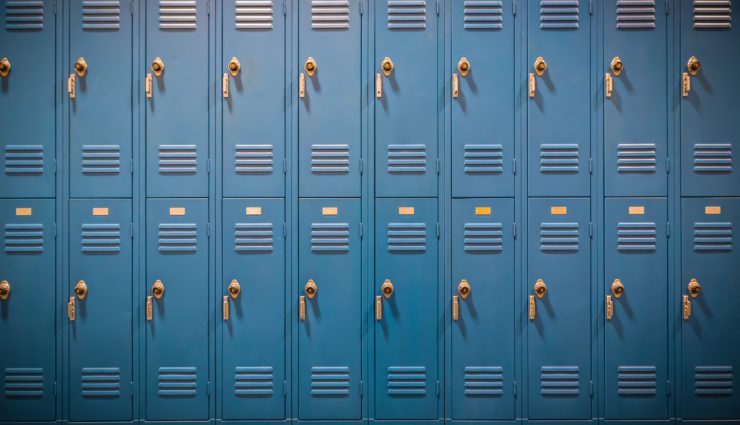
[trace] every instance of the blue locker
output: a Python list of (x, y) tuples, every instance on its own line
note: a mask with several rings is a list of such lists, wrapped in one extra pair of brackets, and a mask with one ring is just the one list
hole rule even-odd
[(130, 197), (132, 193), (132, 179), (133, 101), (132, 97), (133, 73), (132, 65), (133, 53), (133, 15), (117, 1), (99, 0), (71, 0), (69, 4), (69, 33), (68, 78), (74, 79), (75, 91), (67, 94), (69, 105), (69, 130), (70, 156), (68, 166), (70, 177), (70, 197)]
[(0, 200), (0, 221), (3, 227), (0, 256), (0, 333), (5, 341), (0, 347), (0, 378), (4, 384), (0, 388), (0, 412), (3, 420), (18, 421), (50, 421), (55, 419), (55, 383), (57, 379), (55, 357), (55, 304), (55, 200)]
[(360, 0), (314, 0), (298, 2), (298, 59), (299, 71), (298, 92), (299, 196), (361, 196), (361, 152), (363, 104), (362, 67), (362, 17)]
[(0, 127), (0, 197), (53, 197), (55, 193), (55, 91), (57, 80), (55, 54), (55, 0), (5, 0), (0, 10), (2, 21), (0, 56), (0, 115), (3, 123)]
[(515, 336), (516, 322), (514, 301), (515, 291), (514, 200), (510, 199), (468, 199), (452, 200), (452, 272), (451, 299), (452, 323), (451, 334), (452, 380), (450, 388), (451, 416), (452, 420), (513, 420), (515, 416)]
[(587, 196), (590, 192), (589, 174), (591, 166), (590, 137), (591, 92), (590, 39), (590, 2), (583, 0), (541, 0), (529, 1), (527, 62), (528, 82), (528, 176), (530, 196)]
[(527, 329), (528, 349), (528, 411), (530, 419), (591, 419), (590, 383), (591, 379), (591, 338), (590, 225), (589, 198), (562, 198), (558, 199), (530, 199), (528, 215), (528, 277), (527, 281), (528, 311)]
[(665, 198), (610, 198), (605, 201), (605, 273), (604, 277), (605, 347), (604, 379), (606, 418), (626, 420), (668, 419), (668, 393), (666, 388), (668, 377), (668, 279), (667, 206)]
[(438, 254), (437, 200), (433, 198), (395, 199), (376, 199), (375, 265), (375, 418), (380, 419), (436, 419), (438, 415), (437, 407), (438, 375)]
[(362, 333), (362, 294), (361, 199), (300, 199), (299, 204), (299, 229), (297, 307), (299, 319), (298, 328), (298, 419), (325, 419), (342, 420), (361, 419)]
[(244, 2), (235, 0), (224, 0), (221, 30), (223, 38), (221, 61), (221, 89), (223, 101), (223, 159), (221, 167), (224, 196), (284, 196), (286, 164), (286, 97), (285, 70), (286, 26), (282, 6), (278, 0)]
[(441, 95), (438, 78), (438, 3), (434, 0), (378, 0), (371, 2), (375, 8), (375, 36), (373, 69), (375, 77), (375, 180), (377, 196), (437, 196), (438, 153), (438, 118), (442, 107), (439, 100)]
[(515, 118), (514, 57), (515, 27), (512, 0), (494, 1), (452, 1), (452, 64), (452, 102), (450, 106), (452, 110), (452, 195), (456, 197), (471, 196), (514, 196), (515, 146)]
[(740, 310), (734, 295), (735, 285), (740, 279), (737, 250), (740, 240), (736, 233), (740, 227), (740, 199), (736, 198), (682, 199), (682, 268), (680, 286), (682, 319), (681, 330), (681, 355), (682, 397), (680, 401), (683, 419), (740, 419), (740, 394), (736, 389), (736, 373), (740, 368), (740, 329), (737, 325), (740, 321)]
[(285, 318), (286, 277), (285, 272), (286, 248), (284, 226), (284, 199), (224, 199), (223, 204), (223, 278), (221, 284), (221, 309), (223, 344), (220, 355), (223, 369), (220, 383), (222, 398), (223, 419), (229, 420), (250, 419), (285, 419), (286, 352)]
[(603, 80), (604, 92), (604, 149), (605, 195), (610, 196), (665, 196), (667, 192), (667, 163), (669, 154), (667, 148), (667, 52), (666, 45), (667, 29), (666, 0), (655, 0), (644, 2), (604, 1), (604, 55), (602, 61), (604, 72)]
[(74, 421), (127, 421), (132, 419), (132, 331), (133, 244), (132, 221), (132, 201), (125, 199), (70, 200), (69, 280), (65, 293), (67, 304), (76, 310), (74, 316), (68, 316), (69, 353), (67, 357), (69, 382), (66, 388), (69, 395), (69, 420)]
[(735, 95), (740, 89), (736, 71), (740, 63), (740, 58), (737, 54), (737, 46), (740, 42), (740, 28), (732, 23), (733, 11), (737, 20), (740, 4), (736, 1), (708, 1), (695, 0), (681, 2), (681, 27), (679, 69), (681, 76), (681, 193), (685, 196), (740, 196), (740, 173), (738, 169), (740, 122), (736, 117), (740, 116), (740, 106)]
[(142, 289), (145, 295), (146, 371), (145, 420), (206, 420), (209, 415), (209, 301), (209, 241), (208, 202), (204, 199), (148, 199), (147, 203), (146, 280)]
[(208, 196), (209, 153), (208, 149), (209, 131), (209, 91), (211, 86), (209, 68), (209, 27), (208, 2), (193, 0), (170, 1), (166, 0), (148, 0), (146, 4), (146, 36), (144, 62), (144, 83), (146, 110), (146, 157), (147, 195), (151, 197), (190, 197)]

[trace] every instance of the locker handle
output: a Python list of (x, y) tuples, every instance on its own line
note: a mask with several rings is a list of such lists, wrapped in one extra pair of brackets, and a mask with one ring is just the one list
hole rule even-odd
[(691, 279), (691, 280), (688, 285), (687, 289), (689, 294), (691, 298), (696, 298), (701, 294), (702, 288), (702, 287), (696, 279)]
[(690, 317), (692, 313), (692, 309), (691, 302), (688, 295), (684, 295), (683, 298), (683, 319), (687, 321)]
[(304, 69), (308, 75), (309, 77), (313, 77), (317, 70), (318, 69), (317, 64), (313, 57), (308, 57), (304, 65)]
[(536, 90), (535, 81), (535, 74), (533, 73), (529, 73), (529, 97), (534, 99)]
[(536, 316), (536, 305), (535, 296), (533, 295), (529, 295), (529, 320), (534, 320)]
[(381, 69), (383, 73), (386, 77), (389, 77), (393, 71), (394, 70), (394, 66), (393, 62), (389, 57), (385, 57), (382, 62), (381, 65)]
[(67, 88), (68, 94), (70, 99), (75, 99), (76, 97), (76, 74), (72, 73), (68, 76), (67, 83)]
[(229, 96), (229, 80), (228, 73), (223, 73), (222, 84), (222, 92), (223, 98), (228, 98)]
[(7, 280), (3, 280), (0, 284), (0, 300), (4, 301), (8, 299), (10, 295), (11, 289), (11, 287)]
[(611, 286), (611, 290), (615, 298), (620, 298), (624, 292), (625, 288), (623, 283), (622, 283), (620, 279), (615, 279), (612, 284)]
[(305, 296), (300, 296), (299, 299), (299, 318), (301, 321), (305, 321), (306, 317), (306, 305)]
[(542, 279), (538, 279), (535, 284), (533, 289), (537, 298), (542, 299), (546, 294), (548, 289), (546, 284), (545, 283)]
[(11, 64), (8, 58), (3, 56), (0, 60), (0, 76), (4, 78), (8, 76), (11, 69)]
[(533, 67), (535, 71), (536, 74), (541, 77), (545, 72), (547, 69), (547, 64), (543, 57), (539, 56), (541, 57), (537, 57), (534, 63)]
[(233, 279), (230, 283), (227, 289), (231, 297), (231, 298), (235, 299), (240, 295), (241, 289), (239, 282), (235, 279)]
[(455, 295), (455, 296), (452, 297), (452, 315), (453, 321), (458, 321), (459, 317), (459, 297)]
[(155, 298), (159, 300), (160, 299), (164, 296), (165, 291), (165, 287), (161, 280), (157, 279), (152, 286), (151, 290), (154, 297)]
[(67, 308), (68, 317), (70, 322), (74, 322), (76, 317), (75, 306), (75, 297), (73, 297), (75, 296), (69, 297)]
[(223, 296), (223, 320), (228, 322), (229, 318), (229, 296), (227, 296), (229, 295)]
[(241, 67), (240, 63), (236, 57), (232, 57), (229, 63), (228, 62), (228, 67), (229, 71), (233, 77), (237, 76), (241, 68)]
[(696, 76), (699, 72), (701, 69), (701, 64), (699, 60), (694, 56), (691, 56), (688, 61), (687, 64), (687, 69), (690, 75), (692, 76)]
[(471, 291), (471, 287), (467, 280), (466, 279), (462, 279), (459, 284), (457, 289), (462, 299), (466, 299), (469, 295)]
[(152, 302), (153, 297), (151, 296), (147, 296), (146, 299), (146, 320), (148, 321), (152, 321), (153, 319), (153, 300)]
[(381, 291), (383, 295), (384, 298), (389, 299), (390, 299), (394, 292), (394, 286), (390, 280), (391, 279), (386, 279), (382, 285), (381, 287)]
[(380, 73), (377, 73), (376, 76), (375, 82), (376, 94), (376, 98), (382, 98), (382, 78)]
[(610, 67), (615, 77), (618, 77), (624, 68), (624, 65), (620, 57), (616, 56), (611, 60)]
[(466, 77), (470, 71), (471, 67), (470, 63), (466, 57), (461, 57), (461, 58), (458, 63), (457, 68), (459, 72), (462, 77)]
[(607, 295), (606, 298), (606, 320), (612, 320), (614, 313), (614, 305), (613, 300), (611, 295)]
[(682, 96), (687, 98), (691, 90), (691, 83), (689, 74), (685, 71), (682, 75)]
[(459, 77), (457, 73), (453, 73), (452, 78), (452, 92), (453, 98), (458, 98), (459, 96)]
[(613, 89), (613, 81), (611, 73), (607, 72), (606, 74), (605, 72), (605, 94), (606, 98), (610, 98), (612, 97)]
[(301, 73), (299, 79), (299, 95), (300, 99), (305, 97), (306, 83), (306, 78), (304, 73)]
[(160, 57), (156, 57), (152, 63), (151, 65), (151, 69), (154, 74), (156, 77), (160, 77), (164, 70), (165, 66), (161, 58)]
[(382, 320), (383, 315), (383, 311), (382, 296), (376, 296), (375, 299), (375, 315), (376, 321), (378, 321)]
[(76, 73), (78, 77), (83, 77), (85, 76), (88, 69), (88, 66), (84, 57), (79, 57), (76, 61), (73, 67), (74, 67)]
[(74, 291), (78, 299), (83, 300), (86, 298), (88, 291), (88, 286), (87, 286), (85, 281), (84, 280), (80, 280), (74, 287)]
[(152, 79), (152, 75), (153, 74), (149, 73), (146, 75), (145, 82), (145, 88), (146, 96), (147, 98), (151, 98), (153, 97), (153, 93), (152, 86), (153, 86)]

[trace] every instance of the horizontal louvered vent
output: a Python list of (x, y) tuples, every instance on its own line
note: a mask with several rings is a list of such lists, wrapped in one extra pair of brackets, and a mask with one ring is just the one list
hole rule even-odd
[(426, 145), (422, 144), (398, 145), (393, 144), (388, 146), (387, 158), (388, 162), (387, 172), (395, 174), (422, 174), (426, 172), (427, 162), (427, 158)]
[(239, 253), (260, 252), (272, 252), (274, 241), (273, 227), (272, 223), (237, 223), (235, 226), (234, 240), (235, 246), (235, 251)]
[(109, 31), (120, 30), (120, 4), (119, 0), (84, 0), (82, 11), (82, 29), (90, 31), (98, 30)]
[(617, 147), (617, 170), (621, 173), (652, 173), (656, 172), (656, 148), (655, 144), (619, 144)]
[(715, 396), (728, 397), (733, 395), (734, 391), (734, 370), (732, 366), (697, 366), (695, 369), (695, 394), (699, 396)]
[(571, 30), (579, 28), (579, 0), (540, 0), (540, 29)]
[(197, 0), (159, 0), (159, 28), (163, 30), (193, 30), (197, 29)]
[(638, 30), (653, 29), (656, 27), (656, 6), (654, 0), (617, 0), (617, 18), (616, 27), (619, 29), (629, 30), (634, 29)]
[(6, 0), (5, 4), (6, 30), (11, 31), (38, 31), (43, 30), (44, 24), (44, 1), (40, 0)]
[(693, 170), (698, 173), (718, 174), (731, 173), (733, 167), (732, 160), (733, 154), (732, 149), (732, 145), (728, 144), (695, 144), (693, 155)]
[(274, 11), (272, 0), (236, 0), (235, 5), (235, 28), (239, 30), (269, 30), (273, 28)]
[(464, 172), (470, 174), (497, 174), (503, 172), (503, 146), (499, 144), (481, 144), (477, 145), (467, 144), (464, 147)]
[(350, 371), (349, 367), (343, 367), (311, 367), (311, 396), (350, 396)]
[(578, 223), (542, 223), (540, 233), (540, 247), (541, 251), (554, 253), (561, 252), (571, 252), (579, 250), (579, 243), (580, 239)]
[(7, 254), (41, 254), (44, 250), (44, 228), (43, 224), (9, 224), (4, 225), (4, 249)]
[(618, 386), (617, 393), (621, 396), (649, 396), (657, 394), (656, 366), (618, 366)]
[(426, 395), (426, 368), (422, 366), (400, 366), (398, 367), (389, 367), (387, 375), (387, 393), (391, 396), (422, 396)]
[(543, 173), (578, 173), (580, 162), (579, 159), (579, 146), (576, 144), (542, 144), (540, 148), (540, 171)]
[(619, 251), (652, 251), (656, 250), (657, 239), (656, 238), (656, 224), (653, 222), (618, 222), (617, 238)]
[(164, 223), (159, 225), (158, 233), (159, 239), (159, 252), (166, 253), (193, 253), (197, 251), (197, 225), (193, 223)]
[(81, 371), (81, 396), (87, 398), (113, 398), (120, 397), (120, 368), (83, 368)]
[(234, 371), (234, 379), (235, 383), (234, 394), (238, 397), (261, 397), (272, 396), (274, 391), (274, 379), (272, 367), (236, 367)]
[(693, 17), (693, 29), (732, 29), (732, 0), (694, 0)]
[(165, 397), (193, 397), (197, 396), (197, 367), (160, 367), (158, 377), (158, 395)]
[(87, 175), (94, 174), (112, 175), (119, 174), (121, 169), (120, 145), (82, 145), (82, 172)]
[(733, 227), (732, 222), (698, 222), (694, 224), (694, 250), (701, 252), (732, 251)]
[(504, 392), (503, 381), (503, 371), (502, 367), (494, 366), (471, 366), (464, 369), (464, 394), (467, 396), (481, 396), (486, 397), (503, 396)]
[(313, 223), (311, 227), (311, 251), (317, 253), (342, 253), (349, 252), (350, 248), (350, 236), (348, 223)]
[(580, 374), (579, 367), (575, 366), (546, 366), (541, 368), (541, 373), (540, 380), (541, 388), (540, 393), (545, 396), (578, 396), (580, 392)]
[(467, 30), (499, 30), (503, 28), (503, 5), (501, 0), (465, 0), (464, 5), (464, 28)]
[(44, 169), (44, 147), (41, 145), (7, 145), (5, 148), (5, 168), (4, 172), (9, 175), (38, 175), (43, 173)]
[(388, 236), (387, 249), (391, 252), (417, 251), (422, 252), (426, 251), (427, 247), (427, 228), (425, 223), (389, 223), (387, 235)]
[(195, 174), (197, 171), (197, 149), (196, 145), (159, 145), (159, 174)]
[(387, 12), (388, 16), (387, 27), (392, 30), (424, 30), (426, 26), (427, 0), (388, 0), (388, 5)]
[(115, 223), (107, 224), (101, 224), (95, 223), (93, 224), (82, 224), (81, 231), (81, 249), (83, 253), (116, 253), (120, 252), (121, 246), (121, 232), (120, 225)]
[(344, 174), (349, 172), (350, 166), (350, 158), (349, 145), (345, 144), (335, 144), (331, 145), (321, 144), (315, 144), (311, 146), (311, 172), (315, 174)]
[(349, 0), (312, 0), (311, 5), (312, 17), (312, 29), (325, 30), (345, 30), (350, 28), (349, 9)]
[(238, 174), (254, 174), (273, 173), (274, 165), (273, 149), (272, 145), (249, 145), (241, 144), (235, 146), (235, 172)]
[(40, 368), (6, 368), (4, 371), (4, 396), (11, 398), (40, 398), (44, 396), (44, 369)]
[(480, 252), (503, 252), (503, 232), (501, 223), (465, 223), (464, 228), (464, 251), (473, 253)]

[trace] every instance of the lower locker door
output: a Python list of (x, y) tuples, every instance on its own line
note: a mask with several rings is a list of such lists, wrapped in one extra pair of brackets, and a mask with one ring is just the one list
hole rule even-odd
[(375, 393), (377, 419), (437, 419), (438, 363), (438, 313), (437, 202), (436, 198), (410, 199), (376, 199), (375, 302)]
[(54, 383), (56, 379), (55, 360), (55, 308), (54, 303), (55, 281), (55, 245), (54, 232), (55, 200), (35, 200), (0, 200), (0, 221), (3, 227), (0, 256), (0, 332), (4, 341), (0, 346), (0, 416), (3, 420), (20, 421), (46, 421), (55, 419), (55, 392)]
[(147, 304), (145, 308), (147, 317), (146, 325), (146, 420), (203, 420), (208, 418), (209, 346), (209, 308), (208, 199), (148, 199), (147, 204), (147, 280), (144, 284), (143, 293)]
[(529, 199), (527, 300), (528, 306), (528, 353), (529, 419), (591, 419), (590, 381), (591, 377), (591, 338), (590, 241), (589, 237), (590, 213), (589, 198), (570, 198), (566, 199)]
[(68, 317), (69, 329), (69, 406), (70, 421), (123, 421), (132, 419), (132, 400), (131, 396), (132, 368), (132, 238), (131, 230), (132, 204), (130, 200), (97, 199), (93, 200), (70, 200), (69, 282), (65, 295), (67, 302), (73, 297), (76, 310), (74, 320)]
[(452, 324), (451, 330), (452, 348), (452, 373), (451, 396), (452, 420), (513, 420), (515, 416), (514, 377), (515, 370), (514, 261), (514, 240), (513, 235), (514, 199), (453, 199), (452, 212)]
[(740, 244), (740, 198), (682, 199), (682, 275), (679, 284), (682, 305), (682, 399), (683, 419), (736, 419), (740, 417), (740, 393), (737, 389), (736, 373), (740, 368), (740, 310), (738, 306), (737, 287), (740, 277), (737, 248)]
[(285, 278), (284, 200), (279, 199), (227, 199), (223, 201), (223, 273), (219, 298), (222, 302), (221, 316), (223, 337), (221, 386), (223, 418), (228, 420), (249, 419), (285, 419), (284, 382), (286, 378), (285, 369)]
[(362, 351), (362, 275), (361, 260), (362, 256), (360, 232), (361, 220), (361, 199), (300, 199), (299, 204), (299, 278), (295, 300), (299, 316), (298, 331), (298, 378), (299, 394), (298, 405), (299, 419), (361, 419), (361, 400), (360, 391)]
[(605, 341), (605, 417), (609, 419), (635, 420), (658, 419), (667, 419), (668, 325), (667, 295), (668, 291), (667, 223), (667, 208), (665, 198), (613, 198), (605, 200), (605, 277), (604, 281)]

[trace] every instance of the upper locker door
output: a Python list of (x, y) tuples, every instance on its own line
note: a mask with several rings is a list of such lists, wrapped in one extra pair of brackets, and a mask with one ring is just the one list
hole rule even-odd
[(130, 200), (70, 200), (70, 257), (69, 284), (65, 293), (67, 302), (74, 305), (76, 313), (74, 318), (69, 317), (69, 342), (68, 370), (69, 418), (74, 421), (126, 421), (132, 418), (132, 282), (132, 204)]
[(5, 341), (0, 346), (0, 409), (4, 421), (51, 421), (55, 419), (55, 383), (57, 379), (55, 363), (55, 248), (54, 227), (55, 205), (53, 200), (0, 200), (0, 221), (3, 227), (0, 255), (0, 333)]
[(221, 285), (223, 332), (221, 395), (223, 406), (223, 419), (231, 420), (250, 419), (285, 419), (285, 394), (283, 386), (286, 379), (285, 362), (285, 300), (286, 294), (284, 212), (284, 199), (230, 199), (223, 201), (223, 278)]
[(514, 199), (460, 199), (453, 200), (452, 213), (452, 328), (451, 332), (452, 348), (452, 361), (451, 410), (453, 420), (513, 420), (515, 416), (515, 330), (514, 295), (515, 291), (514, 260)]
[(469, 196), (514, 196), (515, 127), (514, 80), (514, 21), (512, 0), (466, 0), (452, 2), (452, 64), (452, 195), (456, 197)]
[(588, 196), (590, 192), (589, 174), (591, 165), (590, 142), (591, 85), (589, 0), (539, 0), (528, 2), (528, 53), (527, 57), (528, 87), (528, 134), (529, 196)]
[(589, 200), (585, 198), (577, 199), (529, 199), (528, 251), (529, 267), (527, 284), (528, 308), (528, 411), (530, 419), (591, 419), (590, 381), (591, 377), (591, 352), (590, 225)]
[(375, 301), (375, 418), (380, 419), (437, 419), (438, 383), (438, 279), (437, 200), (432, 198), (412, 199), (376, 199)]
[(70, 67), (65, 73), (74, 85), (74, 92), (68, 92), (70, 152), (69, 170), (70, 176), (70, 197), (129, 197), (132, 193), (132, 151), (133, 129), (132, 75), (133, 22), (130, 2), (118, 0), (71, 0), (70, 5), (70, 22), (69, 27), (70, 41), (68, 61)]
[(605, 192), (606, 196), (665, 196), (667, 192), (667, 95), (666, 77), (667, 73), (666, 50), (667, 25), (665, 0), (650, 0), (637, 2), (625, 0), (604, 2), (604, 30), (603, 83), (605, 87), (604, 112)]
[(283, 196), (285, 191), (286, 102), (285, 65), (286, 28), (282, 0), (224, 0), (222, 24), (223, 46), (221, 61), (221, 84), (223, 104), (223, 158), (222, 167), (224, 196), (230, 197), (245, 196)]
[(146, 325), (146, 373), (145, 420), (204, 420), (209, 418), (209, 293), (209, 279), (208, 204), (206, 199), (148, 199), (147, 204), (147, 256), (146, 260), (147, 278), (144, 286)]
[(437, 196), (438, 150), (438, 118), (442, 108), (440, 102), (442, 95), (438, 79), (438, 11), (439, 4), (437, 0), (379, 0), (371, 2), (375, 8), (375, 54), (372, 66), (375, 77), (375, 161), (376, 165), (375, 182), (376, 196)]
[(361, 419), (362, 339), (362, 270), (361, 265), (362, 253), (360, 233), (361, 225), (361, 201), (357, 199), (300, 199), (299, 204), (300, 215), (299, 232), (299, 277), (296, 298), (299, 318), (298, 329), (298, 419), (325, 419), (340, 420)]
[(363, 100), (362, 89), (362, 35), (361, 0), (303, 0), (299, 3), (298, 54), (299, 74), (298, 89), (299, 196), (361, 196), (361, 145)]
[(633, 420), (666, 419), (668, 403), (666, 387), (668, 376), (668, 315), (667, 302), (668, 284), (667, 207), (665, 198), (610, 198), (605, 201), (605, 275), (604, 284), (606, 321), (605, 330), (605, 418), (610, 419)]
[(208, 2), (195, 0), (148, 0), (146, 4), (146, 37), (144, 62), (146, 107), (146, 155), (147, 195), (151, 197), (164, 196), (182, 196), (199, 197), (208, 195), (209, 150), (209, 87), (211, 87), (209, 71), (209, 27)]
[(0, 50), (0, 115), (3, 123), (0, 128), (0, 197), (53, 197), (55, 193), (55, 89), (56, 85), (55, 36), (55, 0), (5, 0), (0, 8), (2, 39)]
[(682, 364), (680, 369), (682, 378), (682, 418), (687, 419), (737, 419), (740, 415), (740, 394), (737, 375), (740, 370), (740, 329), (737, 325), (740, 321), (736, 290), (740, 275), (737, 249), (740, 244), (738, 233), (740, 226), (740, 198), (682, 199), (682, 269), (680, 285), (680, 292), (682, 299)]
[(740, 155), (740, 119), (740, 104), (737, 100), (737, 94), (740, 90), (740, 80), (737, 75), (740, 64), (740, 57), (737, 53), (737, 47), (740, 42), (740, 26), (732, 23), (733, 13), (737, 16), (740, 11), (740, 2), (729, 0), (695, 0), (681, 2), (681, 52), (679, 67), (682, 78), (681, 127), (681, 170), (682, 196), (740, 196), (740, 173), (738, 166)]

